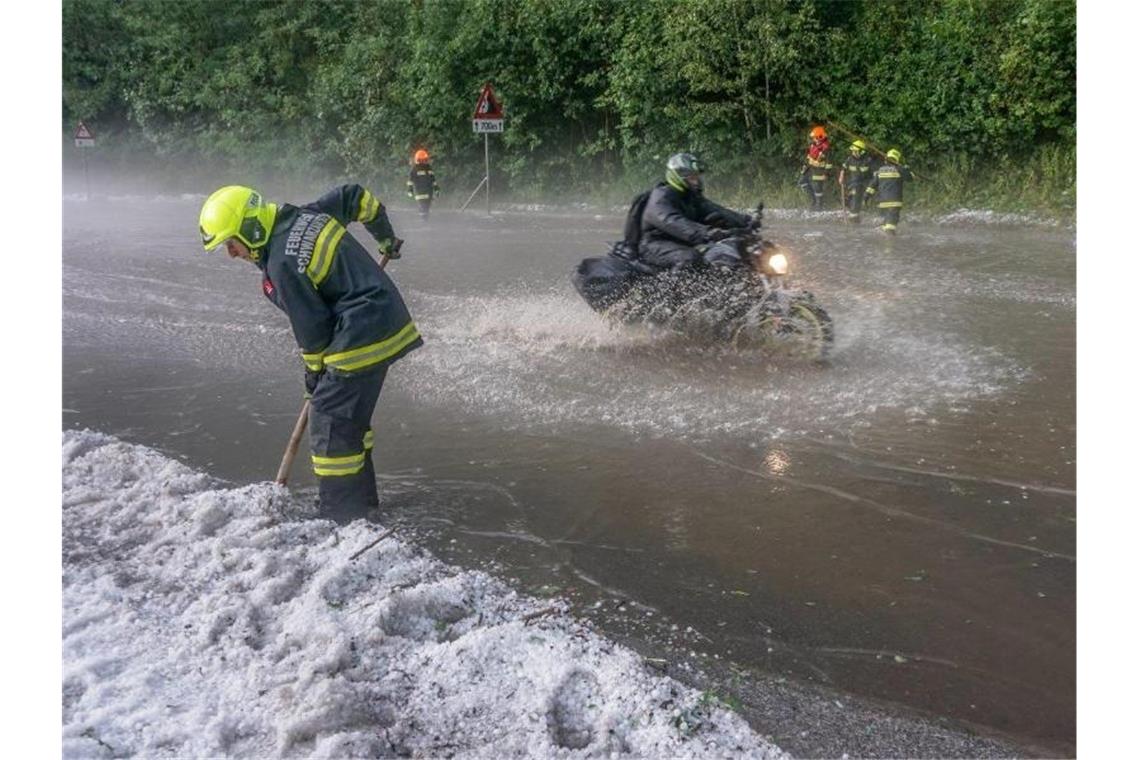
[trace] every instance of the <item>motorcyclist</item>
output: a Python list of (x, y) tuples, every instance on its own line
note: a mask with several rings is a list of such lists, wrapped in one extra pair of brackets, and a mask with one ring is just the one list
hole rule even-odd
[(666, 181), (657, 185), (650, 192), (640, 219), (640, 238), (637, 250), (637, 259), (659, 269), (679, 270), (695, 266), (702, 262), (702, 257), (696, 246), (715, 242), (729, 236), (728, 228), (759, 228), (759, 218), (738, 213), (708, 200), (703, 194), (702, 165), (692, 153), (678, 153), (669, 158), (666, 165)]

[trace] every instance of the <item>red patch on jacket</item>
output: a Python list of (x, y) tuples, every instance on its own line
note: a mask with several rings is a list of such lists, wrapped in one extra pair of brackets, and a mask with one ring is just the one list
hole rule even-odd
[(263, 277), (262, 285), (263, 291), (266, 296), (272, 300), (274, 297), (274, 293), (275, 289), (272, 283), (268, 277)]

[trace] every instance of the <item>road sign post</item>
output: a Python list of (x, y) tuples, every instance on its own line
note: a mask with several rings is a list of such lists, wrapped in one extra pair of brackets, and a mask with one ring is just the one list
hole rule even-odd
[[(486, 202), (488, 216), (491, 212), (491, 199), (489, 149), (489, 134), (503, 132), (504, 122), (502, 107), (496, 96), (490, 83), (485, 83), (476, 104), (475, 111), (472, 117), (473, 132), (477, 134), (482, 133), (484, 137), (485, 157), (485, 175), (479, 186), (486, 187)], [(478, 187), (463, 206), (464, 210), (480, 187)]]
[(95, 137), (93, 132), (80, 120), (74, 135), (75, 146), (80, 149), (83, 157), (83, 163), (85, 183), (85, 200), (89, 199), (90, 193), (90, 189), (88, 165), (88, 154), (87, 149), (95, 147)]

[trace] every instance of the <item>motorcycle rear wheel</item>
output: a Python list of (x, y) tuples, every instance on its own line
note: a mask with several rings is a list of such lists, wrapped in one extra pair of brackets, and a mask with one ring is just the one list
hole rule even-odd
[(824, 309), (813, 303), (805, 301), (797, 301), (791, 304), (786, 315), (766, 314), (754, 321), (748, 321), (736, 330), (732, 338), (733, 346), (738, 349), (761, 348), (770, 349), (804, 359), (823, 362), (827, 357), (834, 341), (832, 321)]

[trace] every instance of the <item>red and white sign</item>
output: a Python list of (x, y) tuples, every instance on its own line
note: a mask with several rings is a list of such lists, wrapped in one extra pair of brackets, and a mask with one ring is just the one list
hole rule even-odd
[(473, 123), (473, 129), (474, 133), (495, 132), (502, 132), (504, 117), (502, 107), (496, 96), (490, 83), (485, 83), (476, 104), (475, 111), (472, 117)]
[(74, 137), (76, 147), (94, 147), (95, 143), (95, 135), (83, 122), (79, 122)]

